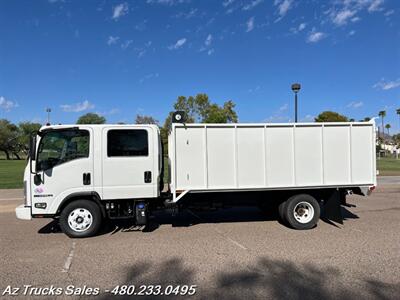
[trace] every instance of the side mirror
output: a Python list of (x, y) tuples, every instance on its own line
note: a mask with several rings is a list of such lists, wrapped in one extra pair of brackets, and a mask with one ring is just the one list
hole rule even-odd
[(36, 185), (40, 185), (42, 183), (42, 179), (40, 174), (35, 174), (34, 179), (34, 184)]

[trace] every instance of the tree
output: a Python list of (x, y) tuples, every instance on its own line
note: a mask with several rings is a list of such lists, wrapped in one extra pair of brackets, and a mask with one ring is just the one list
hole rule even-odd
[(21, 122), (18, 127), (19, 131), (19, 136), (18, 141), (21, 151), (25, 152), (26, 155), (28, 153), (30, 137), (33, 132), (37, 132), (40, 129), (41, 125), (40, 123), (26, 122)]
[(336, 112), (330, 111), (325, 111), (321, 113), (315, 118), (315, 122), (348, 122), (349, 120), (347, 117)]
[[(186, 115), (186, 123), (192, 123), (196, 122), (201, 123), (233, 123), (238, 121), (237, 115), (234, 109), (236, 105), (231, 100), (224, 102), (223, 106), (219, 106), (219, 105), (215, 103), (211, 103), (207, 94), (197, 94), (195, 97), (191, 96), (187, 97), (183, 96), (179, 96), (176, 101), (173, 107), (175, 111), (184, 111)], [(171, 126), (173, 112), (171, 111), (164, 124), (164, 128), (168, 132)]]
[(102, 116), (99, 115), (95, 113), (88, 113), (84, 115), (83, 115), (77, 120), (77, 124), (102, 124), (106, 123), (106, 119)]
[(372, 119), (370, 117), (366, 117), (363, 119), (364, 122), (368, 122)]
[(355, 122), (355, 120), (356, 119), (353, 118), (349, 119), (349, 122)]
[[(233, 123), (239, 121), (235, 109), (235, 104), (232, 100), (227, 101), (221, 106), (215, 103), (211, 103), (207, 94), (197, 94), (195, 97), (191, 96), (187, 97), (183, 96), (179, 96), (173, 106), (174, 111), (184, 111), (186, 115), (186, 123), (192, 123), (196, 122), (201, 123)], [(164, 151), (165, 155), (168, 150), (168, 134), (171, 128), (173, 112), (170, 112), (165, 121), (163, 126), (160, 130)]]
[(396, 114), (399, 115), (399, 123), (400, 121), (400, 108), (398, 109), (396, 109)]
[(18, 128), (16, 125), (5, 119), (0, 119), (0, 151), (4, 152), (6, 156), (6, 159), (9, 160), (10, 158), (10, 154), (13, 153), (17, 153), (17, 158), (18, 156), (18, 145), (17, 141), (18, 137)]
[(384, 118), (386, 115), (386, 111), (380, 111), (378, 115), (381, 117), (382, 125), (382, 133), (384, 137)]
[(135, 124), (154, 124), (158, 125), (159, 123), (159, 121), (150, 116), (142, 115), (137, 114), (135, 120)]
[(397, 145), (400, 145), (400, 133), (398, 134), (396, 134), (392, 136), (392, 137), (394, 141)]
[(205, 123), (234, 123), (238, 121), (237, 115), (234, 109), (235, 105), (232, 101), (228, 101), (224, 103), (222, 107), (220, 107), (216, 104), (211, 104), (205, 112), (205, 113), (204, 117), (202, 121)]
[(391, 127), (391, 125), (390, 124), (386, 124), (385, 127), (387, 129), (387, 133), (389, 137), (390, 136), (389, 131)]

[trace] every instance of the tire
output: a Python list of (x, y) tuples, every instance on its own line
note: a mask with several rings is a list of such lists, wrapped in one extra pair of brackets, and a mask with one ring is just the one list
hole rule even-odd
[(72, 238), (83, 238), (92, 236), (96, 234), (99, 230), (101, 226), (102, 222), (102, 218), (101, 211), (99, 207), (96, 203), (89, 200), (78, 200), (70, 203), (62, 210), (59, 221), (61, 229), (66, 235)]
[(280, 218), (283, 223), (286, 223), (287, 221), (284, 213), (286, 208), (285, 208), (287, 201), (283, 201), (279, 204), (278, 209), (278, 213)]
[(271, 214), (275, 216), (277, 215), (284, 224), (285, 220), (283, 213), (283, 208), (285, 203), (286, 202), (279, 198), (278, 199), (267, 201), (258, 201), (257, 206), (264, 214), (268, 215), (272, 215)]
[(310, 229), (315, 227), (320, 217), (320, 206), (316, 199), (310, 195), (306, 194), (299, 194), (291, 197), (286, 201), (282, 209), (284, 217), (289, 226), (295, 229), (299, 230), (303, 230)]

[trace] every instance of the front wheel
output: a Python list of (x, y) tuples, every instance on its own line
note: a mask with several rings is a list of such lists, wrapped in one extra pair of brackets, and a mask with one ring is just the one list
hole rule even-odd
[(101, 212), (99, 206), (95, 203), (89, 200), (78, 200), (68, 204), (62, 211), (60, 215), (59, 223), (62, 230), (65, 234), (72, 238), (80, 238), (89, 237), (95, 235), (101, 227), (102, 217)]
[(301, 230), (313, 228), (317, 223), (319, 219), (320, 215), (320, 208), (319, 204), (315, 198), (310, 195), (306, 194), (300, 194), (292, 196), (288, 199), (283, 207), (283, 214), (285, 219), (289, 224), (292, 228)]

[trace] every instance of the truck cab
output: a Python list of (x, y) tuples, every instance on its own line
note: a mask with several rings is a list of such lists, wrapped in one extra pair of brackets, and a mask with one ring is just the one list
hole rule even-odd
[[(24, 191), (25, 203), (17, 208), (16, 213), (19, 219), (29, 219), (38, 217), (66, 217), (65, 225), (69, 227), (69, 236), (85, 236), (84, 231), (93, 225), (95, 214), (98, 210), (102, 218), (111, 212), (116, 217), (124, 214), (120, 211), (133, 213), (134, 203), (142, 200), (157, 199), (160, 195), (162, 180), (162, 156), (159, 128), (155, 125), (59, 125), (42, 127), (32, 140), (29, 160), (24, 173)], [(98, 207), (94, 213), (90, 208), (78, 207), (63, 216), (63, 210), (69, 205), (78, 200), (89, 200)], [(62, 228), (62, 220), (60, 222)]]

